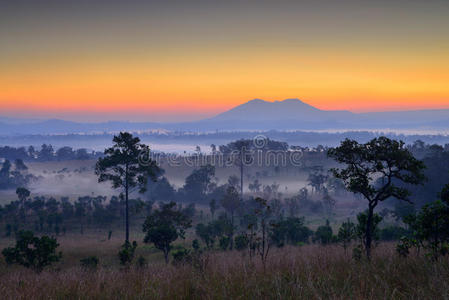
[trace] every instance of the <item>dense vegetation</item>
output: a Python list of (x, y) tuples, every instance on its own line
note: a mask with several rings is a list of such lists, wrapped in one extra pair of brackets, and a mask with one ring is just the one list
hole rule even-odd
[(89, 151), (83, 148), (75, 150), (71, 147), (66, 146), (55, 150), (52, 145), (43, 144), (40, 150), (32, 146), (27, 147), (18, 147), (18, 148), (6, 146), (0, 147), (0, 158), (9, 160), (13, 160), (17, 159), (25, 161), (52, 161), (57, 160), (61, 161), (68, 160), (82, 160), (93, 159), (97, 158), (103, 154), (101, 152), (97, 152)]

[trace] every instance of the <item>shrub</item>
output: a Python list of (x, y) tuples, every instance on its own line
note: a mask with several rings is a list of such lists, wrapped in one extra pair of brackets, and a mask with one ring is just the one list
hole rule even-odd
[(300, 242), (304, 243), (308, 242), (309, 238), (313, 233), (308, 227), (304, 226), (304, 218), (291, 217), (284, 220), (280, 221), (273, 227), (271, 235), (272, 239), (279, 248), (285, 244), (297, 245)]
[(396, 226), (389, 226), (380, 230), (380, 240), (385, 241), (393, 241), (398, 240), (402, 237), (404, 236), (408, 236), (410, 233), (408, 230), (402, 227)]
[(322, 244), (328, 244), (332, 242), (333, 240), (333, 233), (332, 229), (329, 224), (329, 222), (330, 221), (326, 220), (326, 225), (319, 226), (316, 231), (315, 233), (314, 240), (319, 242)]
[(148, 263), (146, 259), (141, 255), (140, 255), (137, 260), (137, 266), (140, 267), (144, 267), (148, 265)]
[(337, 238), (338, 240), (342, 245), (346, 254), (346, 250), (351, 241), (355, 239), (356, 235), (356, 233), (355, 224), (348, 219), (346, 222), (343, 222), (338, 232)]
[(12, 264), (16, 263), (35, 270), (36, 272), (40, 272), (46, 266), (50, 265), (54, 262), (59, 261), (62, 256), (61, 252), (57, 253), (56, 250), (59, 245), (56, 239), (48, 236), (42, 236), (41, 238), (34, 236), (33, 232), (29, 231), (19, 231), (15, 247), (11, 247), (3, 249), (2, 253), (7, 263)]
[(121, 251), (120, 249), (118, 256), (119, 254), (120, 263), (123, 265), (127, 265), (131, 263), (134, 257), (135, 251), (137, 247), (137, 242), (135, 241), (134, 240), (132, 244), (127, 241), (122, 245)]
[(354, 260), (359, 261), (361, 260), (362, 256), (362, 247), (363, 246), (359, 245), (355, 247), (354, 247), (352, 252), (352, 256)]
[[(426, 255), (436, 260), (441, 256), (443, 256), (449, 253), (449, 205), (442, 201), (438, 200), (437, 201), (424, 205), (420, 211), (416, 215), (412, 215), (406, 218), (404, 222), (409, 225), (413, 232), (413, 238), (417, 240), (417, 244), (422, 246), (427, 251)], [(405, 243), (404, 245), (399, 247), (407, 246)]]
[(96, 269), (99, 263), (99, 260), (97, 256), (90, 256), (88, 257), (80, 260), (80, 262), (82, 267), (90, 269)]
[(230, 238), (226, 236), (222, 236), (219, 241), (219, 245), (222, 250), (224, 250), (228, 249), (228, 248), (230, 244)]
[(249, 244), (249, 242), (248, 238), (246, 234), (239, 234), (241, 235), (237, 235), (234, 239), (235, 249), (240, 251), (243, 250), (247, 248)]
[(412, 239), (406, 237), (402, 237), (396, 247), (396, 251), (400, 257), (407, 257), (409, 254), (409, 249), (417, 242)]
[(191, 262), (191, 251), (188, 249), (184, 247), (181, 246), (176, 249), (172, 251), (173, 260), (173, 264), (176, 265), (178, 265)]
[(195, 238), (192, 242), (192, 247), (195, 251), (199, 251), (200, 249), (200, 245), (198, 240), (196, 239)]

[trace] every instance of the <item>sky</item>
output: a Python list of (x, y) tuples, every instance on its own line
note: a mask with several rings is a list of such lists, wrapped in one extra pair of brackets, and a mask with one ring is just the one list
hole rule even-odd
[(42, 1), (0, 0), (0, 115), (12, 117), (57, 118), (84, 121), (122, 120), (139, 121), (186, 121), (208, 117), (255, 98), (272, 101), (290, 98), (298, 98), (321, 109), (329, 110), (374, 111), (449, 108), (449, 0), (346, 1), (137, 1)]

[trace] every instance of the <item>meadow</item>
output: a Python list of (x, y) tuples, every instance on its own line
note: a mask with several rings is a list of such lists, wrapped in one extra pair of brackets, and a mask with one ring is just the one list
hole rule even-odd
[[(447, 299), (449, 295), (449, 261), (445, 256), (436, 263), (414, 253), (405, 259), (396, 255), (393, 244), (383, 243), (376, 247), (370, 263), (365, 260), (356, 261), (338, 245), (307, 245), (299, 247), (290, 246), (279, 249), (274, 247), (270, 254), (265, 268), (258, 257), (249, 258), (246, 252), (232, 251), (214, 251), (203, 253), (196, 263), (171, 264), (165, 265), (161, 254), (146, 246), (138, 247), (138, 254), (148, 258), (149, 264), (144, 266), (133, 265), (128, 267), (119, 266), (116, 255), (121, 241), (117, 239), (102, 243), (96, 236), (61, 238), (60, 242), (64, 257), (62, 261), (39, 274), (20, 267), (6, 267), (3, 262), (0, 274), (0, 292), (3, 299)], [(89, 255), (97, 255), (101, 261), (98, 269), (91, 269), (79, 266), (79, 258)]]

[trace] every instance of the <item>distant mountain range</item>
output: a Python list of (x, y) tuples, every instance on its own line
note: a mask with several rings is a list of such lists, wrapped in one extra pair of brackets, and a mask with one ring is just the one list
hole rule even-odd
[(449, 109), (359, 113), (353, 113), (349, 111), (330, 111), (318, 109), (297, 99), (288, 99), (281, 101), (270, 102), (259, 99), (255, 99), (237, 106), (214, 117), (198, 121), (178, 123), (132, 122), (113, 121), (100, 123), (82, 123), (53, 119), (49, 120), (17, 119), (6, 117), (0, 117), (0, 135), (68, 134), (82, 133), (86, 134), (110, 132), (116, 132), (121, 130), (134, 131), (143, 131), (159, 129), (178, 131), (254, 130), (371, 130), (393, 129), (401, 130), (433, 130), (440, 131), (449, 129)]

